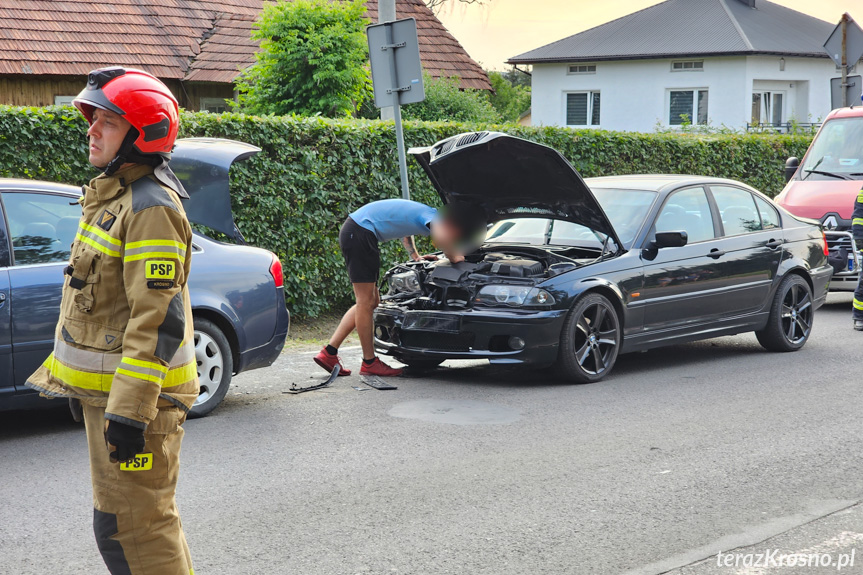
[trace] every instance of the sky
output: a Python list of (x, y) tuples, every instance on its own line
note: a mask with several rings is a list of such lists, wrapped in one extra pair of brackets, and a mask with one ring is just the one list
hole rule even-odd
[[(506, 69), (505, 61), (509, 58), (658, 3), (659, 0), (486, 0), (483, 5), (471, 5), (452, 0), (437, 14), (451, 32), (459, 40), (472, 57), (488, 69)], [(843, 13), (847, 11), (859, 23), (863, 24), (863, 0), (775, 0), (776, 3), (832, 23), (838, 23)]]

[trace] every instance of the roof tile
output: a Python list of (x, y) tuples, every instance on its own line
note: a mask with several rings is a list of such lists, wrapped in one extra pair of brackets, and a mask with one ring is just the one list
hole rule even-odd
[[(95, 66), (118, 64), (143, 68), (162, 78), (207, 82), (232, 83), (242, 68), (253, 63), (258, 44), (250, 38), (254, 22), (266, 0), (104, 0), (100, 2), (77, 0), (3, 0), (0, 6), (0, 74), (86, 75)], [(428, 71), (434, 76), (459, 76), (463, 88), (491, 89), (487, 75), (421, 0), (396, 0), (399, 17), (415, 17), (418, 23), (421, 57)], [(367, 14), (374, 22), (377, 18), (378, 0), (367, 0)]]

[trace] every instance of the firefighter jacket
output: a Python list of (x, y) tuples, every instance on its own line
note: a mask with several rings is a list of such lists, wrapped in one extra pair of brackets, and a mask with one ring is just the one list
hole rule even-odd
[(157, 181), (150, 166), (136, 165), (119, 170), (113, 176), (100, 175), (84, 187), (83, 213), (74, 242), (62, 292), (61, 315), (56, 329), (53, 353), (26, 383), (47, 397), (73, 397), (95, 406), (106, 407), (106, 418), (145, 429), (163, 406), (176, 405), (188, 411), (199, 394), (193, 338), (193, 324), (187, 282), (191, 261), (191, 230), (177, 192)]
[(854, 240), (859, 242), (863, 240), (863, 189), (861, 189), (856, 199), (852, 216), (852, 232)]

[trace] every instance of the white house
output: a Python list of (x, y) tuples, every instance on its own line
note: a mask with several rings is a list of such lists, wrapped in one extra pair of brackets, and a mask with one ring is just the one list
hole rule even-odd
[(834, 25), (764, 0), (667, 0), (667, 1), (510, 59), (510, 65), (532, 65), (532, 125), (587, 127), (627, 131), (653, 131), (657, 125), (674, 126), (686, 123), (743, 128), (750, 124), (782, 126), (792, 121), (802, 123), (817, 122), (831, 110), (830, 79), (839, 75), (835, 65), (822, 48)]

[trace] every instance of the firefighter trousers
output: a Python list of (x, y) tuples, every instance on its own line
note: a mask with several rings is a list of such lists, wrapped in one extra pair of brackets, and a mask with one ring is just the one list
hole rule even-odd
[(179, 455), (184, 432), (181, 425), (186, 415), (178, 408), (163, 408), (145, 431), (145, 454), (126, 466), (130, 470), (121, 470), (121, 463), (111, 463), (105, 441), (105, 408), (84, 404), (83, 409), (89, 449), (94, 505), (94, 531), (98, 547), (111, 575), (193, 575), (191, 557), (181, 523), (175, 498), (179, 469)]
[(863, 272), (861, 272), (859, 281), (853, 297), (853, 310), (852, 315), (854, 320), (863, 320)]

